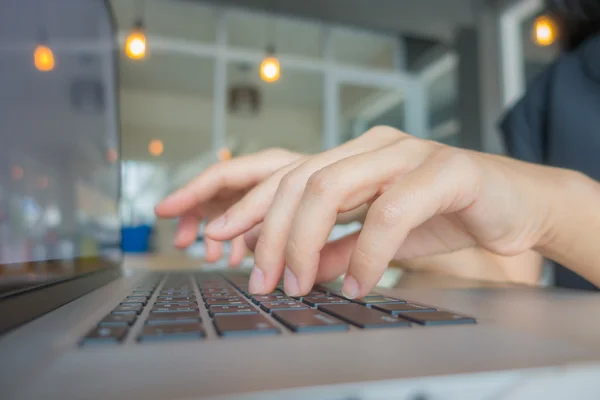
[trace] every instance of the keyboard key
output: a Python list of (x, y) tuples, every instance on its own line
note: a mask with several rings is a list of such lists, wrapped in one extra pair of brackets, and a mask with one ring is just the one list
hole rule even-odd
[(254, 303), (259, 304), (265, 302), (274, 302), (288, 300), (292, 301), (293, 299), (281, 293), (274, 295), (261, 295), (253, 296), (252, 299)]
[(163, 306), (155, 306), (151, 311), (151, 313), (161, 313), (182, 312), (197, 312), (199, 307), (195, 306), (189, 306), (165, 305)]
[(294, 298), (298, 299), (302, 299), (306, 297), (328, 297), (329, 295), (327, 293), (313, 289), (308, 294), (300, 296), (295, 296)]
[(201, 289), (202, 292), (206, 294), (213, 293), (220, 293), (225, 292), (236, 293), (236, 290), (228, 285), (224, 287), (214, 288), (205, 288)]
[(333, 331), (344, 331), (348, 329), (348, 325), (345, 323), (329, 315), (314, 309), (304, 309), (306, 310), (288, 311), (274, 311), (273, 314), (274, 318), (278, 320), (294, 332), (310, 332)]
[(84, 346), (100, 344), (117, 344), (122, 341), (128, 331), (128, 327), (96, 327), (86, 335), (82, 342)]
[(196, 324), (188, 323), (189, 324), (169, 325), (155, 325), (145, 326), (138, 340), (142, 342), (159, 341), (184, 340), (197, 339), (204, 337), (204, 331), (201, 325), (197, 323)]
[(264, 311), (269, 312), (276, 310), (302, 310), (309, 309), (309, 307), (301, 302), (293, 301), (285, 301), (281, 302), (266, 302), (261, 304), (261, 307)]
[(380, 311), (353, 303), (347, 304), (331, 304), (319, 305), (318, 309), (364, 329), (394, 327), (403, 327), (410, 326), (409, 322), (400, 318), (395, 317)]
[(134, 298), (130, 298), (128, 297), (121, 302), (121, 305), (132, 304), (140, 304), (144, 305), (148, 302), (145, 299), (145, 298), (138, 297)]
[(156, 306), (180, 306), (193, 307), (197, 307), (198, 304), (195, 302), (187, 302), (183, 301), (181, 302), (173, 301), (158, 301), (153, 304)]
[(349, 301), (339, 297), (331, 296), (313, 296), (309, 297), (304, 297), (302, 301), (307, 304), (311, 306), (316, 306), (319, 304), (340, 304), (349, 303)]
[(243, 314), (254, 314), (258, 312), (253, 308), (248, 305), (241, 305), (239, 306), (210, 306), (209, 310), (209, 314), (212, 316), (218, 315)]
[(248, 315), (218, 315), (214, 317), (215, 326), (220, 335), (225, 337), (236, 336), (275, 334), (279, 334), (279, 329), (263, 315), (257, 314), (252, 314)]
[(354, 299), (351, 301), (361, 304), (365, 305), (369, 307), (373, 304), (378, 304), (401, 303), (406, 303), (406, 301), (399, 299), (390, 297), (378, 296), (367, 296), (360, 299)]
[(135, 295), (131, 295), (126, 297), (128, 298), (126, 299), (140, 299), (144, 301), (147, 301), (149, 297), (150, 296)]
[(160, 293), (161, 296), (183, 296), (194, 295), (194, 291), (190, 290), (166, 290), (162, 290)]
[(172, 301), (192, 301), (197, 299), (194, 295), (188, 295), (186, 296), (158, 296), (157, 301), (163, 301), (167, 302)]
[(248, 304), (246, 300), (241, 297), (236, 298), (238, 299), (219, 299), (207, 298), (205, 302), (208, 306), (215, 305), (243, 305)]
[(160, 313), (150, 314), (146, 322), (147, 325), (155, 325), (174, 324), (191, 323), (195, 323), (202, 322), (198, 312), (174, 312), (172, 313)]
[(422, 325), (443, 325), (466, 324), (472, 324), (476, 323), (476, 319), (469, 317), (460, 315), (444, 311), (436, 311), (434, 312), (408, 312), (404, 314), (400, 314), (402, 317), (410, 320)]
[(143, 308), (142, 304), (137, 303), (132, 304), (122, 305), (121, 305), (115, 308), (111, 313), (112, 314), (139, 314)]
[(221, 295), (215, 294), (211, 294), (208, 296), (205, 297), (208, 298), (220, 300), (238, 300), (240, 297), (237, 293), (235, 294), (227, 294)]
[(390, 303), (386, 304), (373, 304), (372, 308), (394, 315), (407, 312), (433, 312), (437, 310), (428, 306), (418, 304), (410, 303)]
[(135, 321), (137, 317), (136, 314), (122, 314), (120, 315), (107, 315), (104, 319), (100, 321), (99, 326), (106, 327), (112, 326), (117, 327), (126, 327), (132, 325)]

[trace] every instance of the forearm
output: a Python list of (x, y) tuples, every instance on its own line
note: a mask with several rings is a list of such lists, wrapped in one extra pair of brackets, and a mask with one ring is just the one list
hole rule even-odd
[(553, 199), (552, 212), (549, 216), (545, 234), (536, 249), (540, 253), (577, 273), (596, 285), (600, 286), (600, 219), (600, 184), (588, 177), (575, 172), (567, 171), (564, 176), (560, 178), (564, 184), (560, 193)]

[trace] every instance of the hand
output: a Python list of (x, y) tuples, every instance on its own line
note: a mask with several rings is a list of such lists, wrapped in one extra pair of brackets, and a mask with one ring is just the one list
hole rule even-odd
[[(238, 158), (211, 166), (185, 187), (177, 191), (161, 202), (156, 208), (157, 216), (164, 218), (179, 218), (179, 224), (174, 242), (177, 247), (184, 248), (194, 243), (197, 237), (199, 224), (203, 220), (211, 221), (221, 216), (226, 209), (240, 200), (248, 190), (280, 168), (306, 158), (306, 156), (280, 149), (272, 149), (252, 155)], [(242, 232), (227, 239), (232, 239), (232, 247), (228, 263), (233, 266), (239, 265), (245, 254), (246, 248)], [(209, 237), (205, 237), (207, 261), (215, 261), (221, 258), (223, 250), (221, 241), (214, 240)]]
[[(222, 216), (207, 227), (206, 234), (217, 240), (225, 240), (240, 235), (262, 221), (262, 226), (255, 250), (256, 264), (251, 276), (250, 290), (257, 293), (269, 293), (276, 286), (286, 266), (284, 282), (286, 292), (291, 295), (308, 293), (315, 281), (328, 280), (345, 273), (343, 292), (349, 298), (364, 296), (376, 285), (390, 261), (451, 252), (470, 247), (479, 246), (499, 255), (509, 256), (519, 254), (538, 245), (547, 231), (547, 218), (551, 208), (550, 203), (560, 187), (560, 170), (537, 166), (501, 157), (459, 149), (412, 137), (389, 127), (376, 127), (358, 138), (339, 147), (311, 157), (272, 175), (256, 186)], [(327, 239), (340, 214), (357, 210), (366, 211), (361, 232), (328, 244)]]

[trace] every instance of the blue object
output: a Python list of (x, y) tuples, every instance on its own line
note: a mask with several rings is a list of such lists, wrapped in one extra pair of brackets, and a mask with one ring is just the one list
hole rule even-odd
[(140, 225), (138, 226), (122, 227), (121, 232), (121, 248), (124, 253), (145, 253), (149, 251), (150, 235), (153, 228), (149, 225)]

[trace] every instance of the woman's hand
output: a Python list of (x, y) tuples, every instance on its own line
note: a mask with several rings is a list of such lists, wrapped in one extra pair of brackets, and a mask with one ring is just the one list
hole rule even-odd
[[(276, 171), (287, 165), (297, 163), (307, 156), (280, 149), (271, 149), (256, 154), (216, 164), (210, 167), (189, 184), (172, 194), (156, 207), (156, 212), (159, 217), (168, 218), (179, 217), (179, 223), (175, 240), (175, 245), (180, 248), (189, 247), (197, 238), (199, 224), (204, 220), (210, 221), (222, 215), (225, 210), (240, 200), (246, 192)], [(245, 254), (246, 248), (241, 231), (240, 234), (227, 238), (232, 240), (232, 247), (229, 259), (229, 264), (234, 267), (241, 262)], [(222, 257), (222, 242), (205, 237), (207, 261), (215, 261)]]
[[(437, 143), (415, 138), (388, 127), (376, 127), (360, 137), (337, 148), (301, 160), (277, 171), (254, 187), (220, 217), (207, 226), (206, 234), (216, 240), (230, 240), (262, 223), (255, 250), (256, 265), (251, 276), (250, 290), (257, 293), (267, 293), (273, 290), (283, 273), (286, 292), (291, 295), (307, 293), (316, 281), (329, 280), (346, 272), (343, 293), (350, 298), (364, 296), (376, 285), (390, 261), (450, 252), (478, 245), (498, 255), (515, 255), (537, 246), (548, 232), (547, 221), (561, 184), (561, 170), (538, 166), (500, 157), (450, 147)], [(361, 232), (328, 244), (327, 239), (340, 214), (349, 212), (365, 215)], [(186, 204), (193, 205), (199, 194), (179, 195), (191, 198)]]

